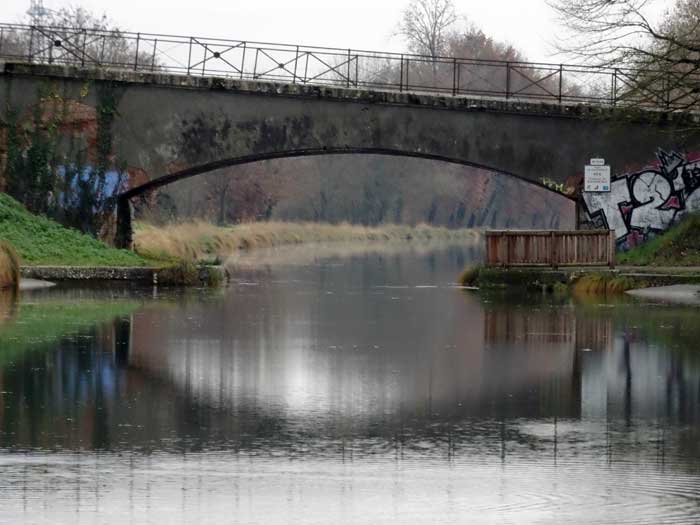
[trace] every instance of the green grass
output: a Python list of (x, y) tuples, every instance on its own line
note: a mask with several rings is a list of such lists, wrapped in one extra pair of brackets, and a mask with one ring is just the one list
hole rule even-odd
[(665, 233), (626, 253), (618, 254), (617, 258), (618, 264), (641, 266), (700, 266), (700, 212), (689, 215), (678, 224)]
[(31, 214), (20, 204), (6, 194), (0, 193), (0, 240), (8, 242), (13, 245), (24, 265), (71, 266), (146, 266), (150, 262), (131, 251), (114, 249), (99, 241), (74, 229), (64, 227), (52, 220)]

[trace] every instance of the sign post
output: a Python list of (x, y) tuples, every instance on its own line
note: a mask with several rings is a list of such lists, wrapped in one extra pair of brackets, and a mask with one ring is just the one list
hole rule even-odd
[(605, 159), (594, 158), (590, 160), (590, 164), (585, 166), (584, 179), (584, 192), (611, 192), (611, 170), (610, 166), (605, 164)]

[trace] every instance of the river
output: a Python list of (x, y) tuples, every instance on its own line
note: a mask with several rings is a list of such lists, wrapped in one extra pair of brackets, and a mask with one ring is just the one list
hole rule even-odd
[(218, 291), (112, 287), (62, 288), (24, 294), (20, 305), (0, 301), (0, 523), (212, 523), (271, 524), (388, 523), (697, 523), (700, 518), (700, 325), (698, 308), (650, 304), (631, 299), (614, 301), (537, 295), (478, 294), (451, 285), (466, 263), (479, 255), (472, 249), (442, 247), (420, 250), (352, 250), (333, 254), (304, 247), (274, 262), (238, 263), (231, 286)]

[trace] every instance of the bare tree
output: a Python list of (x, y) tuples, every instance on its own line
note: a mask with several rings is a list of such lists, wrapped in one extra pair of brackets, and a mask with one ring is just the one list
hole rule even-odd
[[(138, 49), (133, 38), (129, 38), (119, 27), (104, 14), (98, 15), (80, 6), (71, 6), (56, 10), (40, 9), (30, 11), (24, 23), (34, 29), (21, 28), (9, 29), (0, 33), (0, 48), (5, 56), (14, 56), (20, 59), (46, 60), (84, 63), (88, 65), (127, 66), (132, 67), (136, 64), (156, 70), (160, 68), (162, 62), (154, 54)], [(60, 42), (60, 48), (53, 45), (56, 41)]]
[(413, 53), (428, 55), (434, 59), (444, 53), (448, 34), (458, 19), (452, 0), (411, 0), (405, 10), (398, 28), (398, 34), (405, 38), (409, 48)]
[[(632, 102), (663, 104), (680, 110), (700, 105), (700, 94), (697, 89), (700, 69), (700, 0), (677, 0), (655, 20), (652, 15), (655, 2), (651, 0), (548, 0), (549, 5), (556, 11), (562, 23), (571, 33), (559, 42), (560, 50), (599, 65), (618, 67), (622, 70), (621, 81), (629, 98)], [(636, 68), (640, 73), (628, 71)]]

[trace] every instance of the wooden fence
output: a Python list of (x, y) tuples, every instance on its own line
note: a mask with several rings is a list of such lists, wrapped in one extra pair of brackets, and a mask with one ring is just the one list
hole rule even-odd
[(615, 231), (599, 230), (561, 231), (486, 231), (486, 266), (548, 266), (552, 267), (569, 266), (605, 266), (614, 267), (616, 244)]

